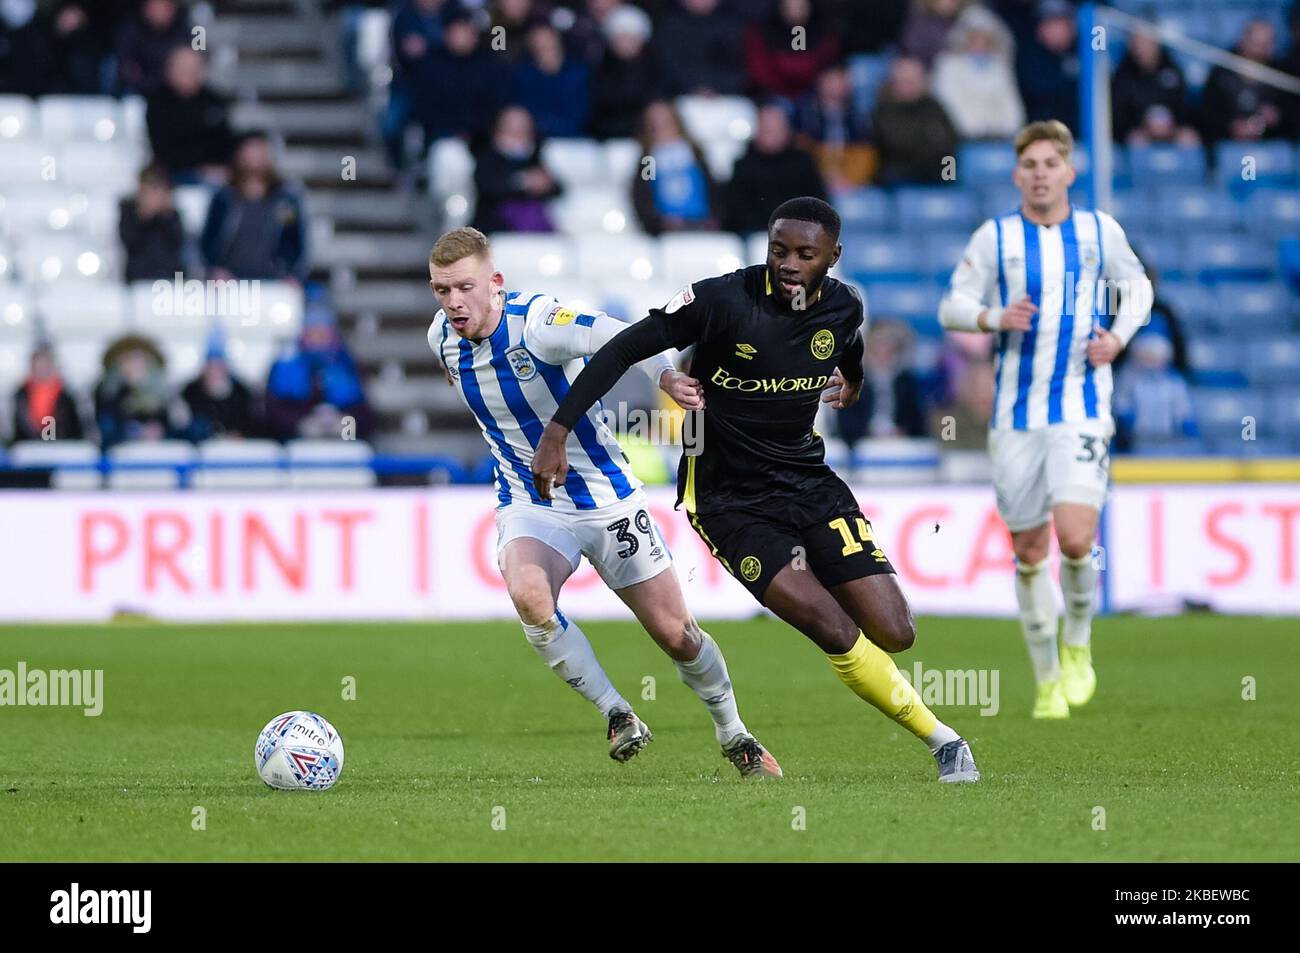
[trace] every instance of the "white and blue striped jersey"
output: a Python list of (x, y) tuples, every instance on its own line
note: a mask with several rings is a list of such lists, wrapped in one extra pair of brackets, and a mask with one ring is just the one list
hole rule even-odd
[(1002, 308), (1028, 296), (1038, 308), (1029, 330), (996, 332), (996, 384), (991, 427), (1025, 430), (1087, 419), (1109, 419), (1112, 384), (1111, 366), (1094, 367), (1086, 358), (1086, 345), (1095, 325), (1112, 331), (1124, 345), (1150, 316), (1151, 286), (1120, 225), (1107, 213), (1071, 207), (1071, 214), (1061, 223), (1049, 226), (1035, 224), (1018, 211), (985, 222), (972, 236), (940, 309), (940, 320), (947, 328), (974, 329), (978, 314), (986, 308)]
[[(591, 510), (623, 500), (642, 486), (601, 415), (603, 409), (598, 403), (571, 431), (566, 446), (570, 470), (563, 487), (554, 487), (553, 500), (542, 500), (534, 487), (530, 466), (541, 433), (591, 354), (628, 325), (602, 312), (565, 308), (549, 295), (506, 292), (503, 316), (493, 334), (477, 343), (456, 335), (440, 308), (428, 331), (428, 343), (443, 363), (456, 389), (473, 413), (494, 456), (499, 506), (521, 503), (571, 510)], [(657, 384), (661, 373), (673, 366), (662, 354), (639, 365)]]

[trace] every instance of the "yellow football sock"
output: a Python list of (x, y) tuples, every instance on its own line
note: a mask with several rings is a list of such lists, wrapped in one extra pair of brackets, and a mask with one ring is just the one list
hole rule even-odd
[(923, 702), (916, 690), (899, 672), (890, 656), (860, 633), (857, 642), (846, 654), (827, 656), (840, 678), (853, 692), (922, 740), (927, 740), (935, 731), (938, 720)]

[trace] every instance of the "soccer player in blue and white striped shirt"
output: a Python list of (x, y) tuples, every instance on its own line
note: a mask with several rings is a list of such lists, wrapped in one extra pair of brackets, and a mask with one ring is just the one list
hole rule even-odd
[[(1091, 551), (1109, 477), (1109, 443), (1113, 433), (1111, 363), (1149, 317), (1152, 286), (1118, 223), (1107, 213), (1073, 207), (1067, 192), (1077, 176), (1072, 165), (1073, 137), (1063, 122), (1032, 122), (1017, 135), (1014, 180), (1023, 196), (1021, 208), (986, 222), (974, 233), (940, 308), (940, 323), (952, 330), (989, 332), (996, 335), (996, 388), (989, 440), (998, 510), (1010, 530), (1017, 563), (1016, 590), (1023, 629), (1039, 685), (1033, 717), (1062, 719), (1093, 696), (1096, 679), (1091, 660), (1090, 639), (1097, 575)], [(1046, 569), (1052, 522), (1062, 556), (1060, 579), (1066, 614), (1058, 653), (1056, 597)]]
[[(649, 511), (643, 489), (610, 431), (597, 412), (589, 412), (572, 431), (567, 447), (571, 466), (566, 480), (545, 500), (535, 486), (529, 466), (541, 433), (589, 357), (628, 325), (603, 313), (566, 307), (547, 294), (505, 290), (505, 277), (494, 267), (488, 238), (473, 228), (460, 228), (443, 235), (430, 255), (431, 287), (440, 307), (428, 331), (428, 342), (446, 369), (448, 380), (472, 411), (496, 460), (498, 564), (530, 644), (557, 675), (595, 705), (607, 720), (611, 758), (626, 762), (653, 737), (609, 680), (584, 633), (556, 607), (560, 588), (585, 556), (675, 664), (682, 680), (697, 694), (712, 716), (718, 744), (744, 777), (781, 777), (781, 768), (741, 722), (722, 650), (689, 613), (667, 548)], [(678, 371), (662, 353), (638, 365), (686, 410), (704, 407), (700, 382)]]

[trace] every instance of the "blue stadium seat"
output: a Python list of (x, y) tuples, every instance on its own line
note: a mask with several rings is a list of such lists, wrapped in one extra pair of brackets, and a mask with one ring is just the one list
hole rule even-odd
[(918, 330), (926, 330), (931, 337), (941, 332), (938, 320), (938, 306), (944, 290), (931, 282), (886, 282), (873, 284), (868, 288), (867, 297), (868, 312), (873, 318), (896, 317), (918, 325)]
[(1223, 326), (1229, 331), (1248, 332), (1264, 332), (1268, 331), (1285, 332), (1294, 330), (1292, 321), (1293, 303), (1284, 285), (1279, 282), (1225, 282), (1217, 286), (1215, 293)]
[(1275, 336), (1267, 339), (1249, 340), (1245, 347), (1246, 358), (1244, 368), (1251, 383), (1257, 386), (1292, 383), (1300, 379), (1300, 345), (1293, 336)]
[(1188, 358), (1196, 386), (1204, 388), (1243, 388), (1250, 382), (1242, 371), (1244, 352), (1240, 344), (1230, 338), (1208, 336), (1196, 338), (1188, 342)]
[(1287, 235), (1300, 235), (1300, 190), (1292, 188), (1281, 189), (1262, 187), (1252, 191), (1246, 200), (1244, 218), (1248, 230), (1261, 235), (1272, 237)]
[(1193, 389), (1192, 400), (1196, 419), (1202, 433), (1211, 438), (1240, 437), (1244, 426), (1243, 418), (1255, 417), (1257, 429), (1262, 415), (1266, 416), (1264, 402), (1259, 392), (1246, 389), (1198, 389)]
[(951, 230), (974, 229), (980, 222), (980, 197), (976, 191), (949, 187), (902, 187), (897, 190), (896, 198), (900, 228), (904, 230), (941, 228)]
[(1162, 279), (1157, 285), (1156, 297), (1166, 303), (1174, 312), (1181, 326), (1187, 333), (1196, 333), (1219, 328), (1218, 307), (1213, 290), (1196, 281), (1174, 281)]
[[(990, 185), (981, 190), (982, 218), (993, 218), (1013, 213), (1021, 206), (1021, 194), (1018, 188), (1013, 184), (1008, 182), (1004, 185)], [(1082, 200), (1082, 195), (1074, 196), (1076, 204)]]
[(1188, 240), (1188, 260), (1190, 271), (1206, 281), (1243, 280), (1262, 280), (1272, 277), (1276, 269), (1274, 250), (1267, 244), (1255, 238), (1239, 237), (1211, 232), (1191, 235)]
[(1209, 443), (1204, 438), (1194, 437), (1179, 437), (1166, 440), (1153, 440), (1149, 438), (1139, 440), (1126, 455), (1138, 457), (1184, 457), (1201, 456), (1209, 453)]
[[(1262, 142), (1222, 142), (1215, 147), (1215, 180), (1222, 187), (1239, 190), (1266, 185), (1288, 185), (1294, 183), (1296, 168), (1296, 158), (1294, 148), (1291, 143), (1284, 141), (1266, 141)], [(1254, 179), (1246, 178), (1247, 174), (1253, 175)]]
[(1300, 440), (1300, 388), (1293, 388), (1274, 390), (1269, 400), (1269, 416), (1275, 423), (1275, 431), (1293, 441)]
[(879, 89), (889, 74), (891, 57), (884, 54), (860, 54), (849, 58), (849, 75), (855, 101), (859, 108), (869, 113), (874, 107)]
[(884, 189), (876, 188), (862, 188), (840, 195), (835, 202), (835, 206), (841, 217), (844, 230), (892, 230), (897, 222), (893, 195)]
[(1182, 235), (1156, 233), (1134, 230), (1126, 232), (1130, 245), (1147, 266), (1157, 272), (1160, 278), (1177, 280), (1188, 274), (1187, 244)]
[(1204, 150), (1199, 146), (1151, 145), (1131, 147), (1129, 151), (1131, 173), (1135, 187), (1139, 188), (1162, 185), (1172, 181), (1191, 183), (1203, 181), (1206, 170)]
[(966, 185), (1009, 184), (1017, 161), (1011, 144), (1003, 142), (970, 142), (959, 148), (957, 159), (957, 176), (959, 181)]
[(1186, 36), (1217, 46), (1231, 46), (1234, 41), (1225, 44), (1222, 37), (1218, 34), (1219, 24), (1217, 15), (1213, 11), (1183, 9), (1167, 7), (1159, 11), (1158, 22), (1163, 26), (1169, 26)]
[(1125, 230), (1152, 230), (1158, 226), (1158, 218), (1154, 213), (1154, 204), (1151, 194), (1144, 190), (1125, 189), (1115, 191), (1112, 197), (1112, 214)]
[(841, 237), (844, 251), (840, 267), (853, 278), (865, 284), (882, 281), (904, 281), (919, 280), (923, 277), (918, 239), (907, 235), (872, 233), (846, 234)]
[(1156, 220), (1163, 229), (1180, 234), (1201, 230), (1234, 230), (1240, 222), (1240, 207), (1228, 194), (1200, 185), (1183, 186), (1179, 185), (1161, 189), (1156, 204), (1158, 211)]
[(1289, 441), (1280, 438), (1256, 436), (1253, 440), (1243, 440), (1239, 431), (1235, 436), (1225, 435), (1211, 440), (1211, 451), (1214, 455), (1234, 457), (1277, 457), (1290, 455)]
[(945, 232), (928, 233), (922, 237), (922, 266), (931, 275), (939, 281), (946, 284), (953, 270), (960, 261), (970, 238), (970, 232)]

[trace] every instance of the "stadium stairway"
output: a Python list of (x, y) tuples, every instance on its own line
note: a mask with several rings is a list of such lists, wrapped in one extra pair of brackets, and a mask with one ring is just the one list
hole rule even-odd
[(378, 420), (377, 450), (456, 453), (444, 431), (435, 438), (430, 432), (449, 427), (464, 433), (467, 453), (480, 450), (478, 433), (466, 430), (463, 411), (447, 386), (423, 338), (433, 311), (425, 265), (435, 223), (427, 195), (399, 189), (378, 140), (375, 107), (366, 90), (351, 89), (346, 80), (341, 19), (323, 12), (320, 0), (230, 0), (211, 24), (212, 83), (235, 101), (231, 118), (237, 129), (266, 129), (283, 139), (281, 173), (305, 187), (311, 230), (312, 280), (327, 284), (342, 329), (368, 383), (368, 392)]

